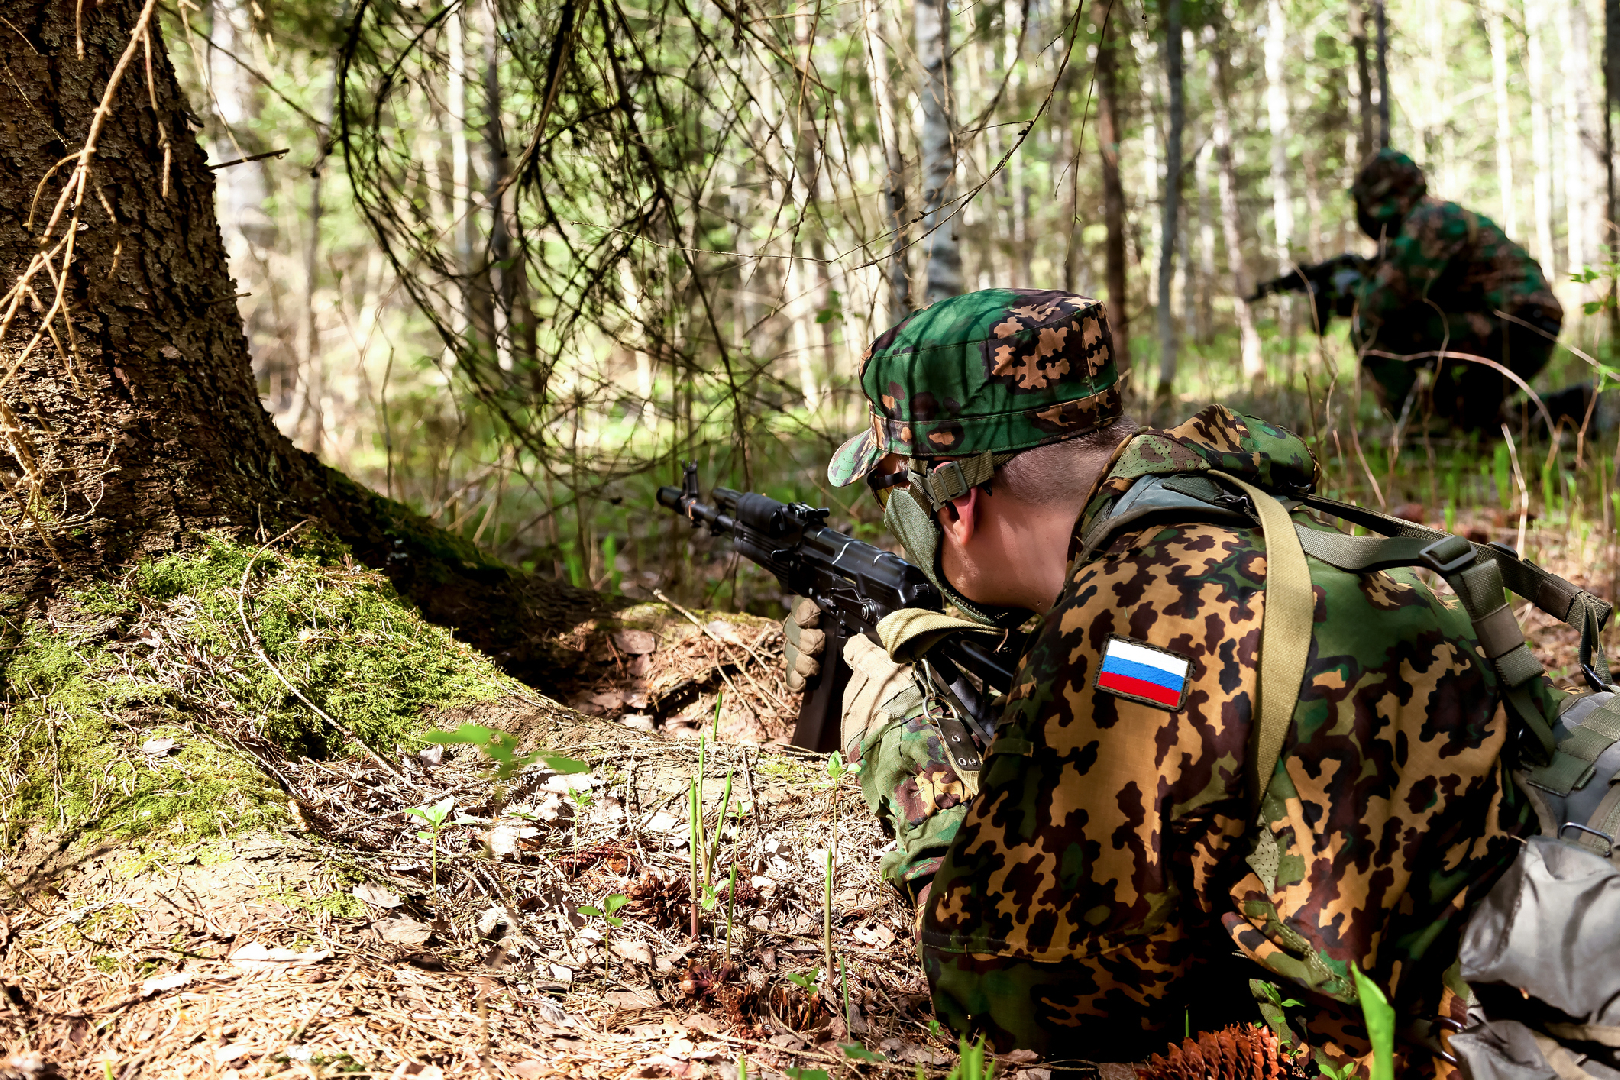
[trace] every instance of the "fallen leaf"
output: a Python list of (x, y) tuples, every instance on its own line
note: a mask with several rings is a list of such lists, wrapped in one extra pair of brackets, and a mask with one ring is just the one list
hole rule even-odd
[(145, 741), (142, 745), (142, 751), (148, 755), (157, 756), (166, 756), (176, 747), (176, 740), (169, 738), (154, 738)]
[(722, 1027), (721, 1022), (711, 1015), (699, 1012), (687, 1016), (682, 1022), (685, 1027), (694, 1031), (711, 1034), (720, 1031)]
[(733, 625), (723, 620), (715, 619), (705, 625), (704, 629), (715, 637), (730, 644), (740, 645), (744, 643)]
[(553, 1071), (550, 1065), (538, 1060), (529, 1060), (504, 1066), (511, 1074), (524, 1080), (536, 1080), (549, 1074)]
[(657, 639), (655, 635), (645, 630), (625, 629), (612, 633), (611, 639), (615, 647), (621, 652), (632, 655), (648, 654), (654, 652), (657, 646)]
[(678, 1036), (670, 1042), (666, 1052), (670, 1057), (688, 1059), (696, 1048), (692, 1040), (684, 1036)]
[(401, 916), (382, 920), (373, 923), (373, 927), (384, 941), (407, 946), (419, 946), (425, 943), (432, 934), (432, 929), (429, 925), (408, 917)]
[(603, 1001), (612, 1007), (623, 1010), (629, 1010), (657, 1008), (661, 1004), (657, 996), (650, 990), (613, 991), (603, 995)]
[(179, 987), (188, 984), (192, 978), (191, 974), (186, 972), (177, 972), (167, 975), (154, 977), (146, 979), (142, 984), (141, 993), (143, 997)]
[(610, 942), (610, 951), (629, 961), (646, 966), (651, 966), (654, 962), (654, 957), (651, 949), (644, 941), (615, 938)]
[(679, 832), (690, 828), (687, 820), (665, 811), (661, 810), (655, 813), (645, 828), (652, 832)]
[(1000, 1059), (1006, 1062), (1014, 1064), (1025, 1064), (1039, 1060), (1039, 1055), (1030, 1049), (1018, 1048), (1004, 1055), (999, 1055)]
[(404, 1061), (390, 1075), (389, 1080), (445, 1080), (443, 1071), (439, 1066), (412, 1061)]
[(502, 823), (494, 826), (485, 836), (492, 852), (497, 856), (504, 857), (514, 856), (518, 853), (520, 840), (530, 839), (539, 835), (539, 829), (533, 826), (508, 823)]
[(895, 934), (887, 927), (880, 924), (870, 927), (857, 925), (852, 934), (859, 943), (884, 949), (895, 941)]
[(586, 772), (566, 774), (558, 774), (547, 777), (544, 784), (544, 790), (561, 794), (565, 794), (571, 791), (587, 789), (593, 786), (593, 778), (591, 773)]
[(281, 965), (306, 965), (324, 961), (332, 955), (330, 951), (324, 950), (303, 952), (279, 947), (273, 948), (258, 942), (251, 942), (237, 949), (229, 958), (231, 963), (254, 970), (272, 970)]
[(567, 966), (555, 964), (549, 964), (549, 971), (552, 977), (557, 980), (564, 983), (571, 983), (574, 975), (573, 970)]
[(398, 908), (402, 903), (402, 899), (396, 894), (384, 887), (367, 882), (363, 882), (354, 886), (351, 891), (355, 897), (370, 905), (386, 909)]
[(504, 907), (493, 905), (484, 910), (477, 918), (476, 927), (479, 936), (487, 938), (495, 936), (496, 927), (510, 926), (510, 921)]
[(417, 755), (421, 762), (427, 765), (439, 765), (442, 761), (445, 747), (441, 744), (437, 744), (418, 751)]
[(263, 1053), (249, 1043), (234, 1043), (217, 1049), (214, 1054), (215, 1061), (220, 1064), (225, 1064), (254, 1053)]
[(769, 877), (758, 875), (750, 877), (750, 883), (755, 889), (764, 894), (772, 894), (778, 887), (778, 883), (773, 879)]

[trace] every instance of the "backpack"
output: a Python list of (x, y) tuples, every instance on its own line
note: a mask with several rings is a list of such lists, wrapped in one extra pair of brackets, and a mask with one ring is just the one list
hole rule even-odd
[[(1198, 470), (1196, 462), (1189, 471), (1140, 477), (1085, 530), (1078, 562), (1086, 562), (1119, 534), (1159, 524), (1237, 521), (1262, 527), (1267, 559), (1259, 671), (1259, 704), (1248, 765), (1254, 809), (1277, 765), (1306, 670), (1314, 605), (1307, 555), (1354, 574), (1408, 567), (1430, 568), (1447, 582), (1473, 625), (1479, 649), (1499, 677), (1503, 703), (1517, 731), (1515, 780), (1535, 810), (1541, 830), (1476, 909), (1464, 930), (1459, 967), (1476, 996), (1467, 1029), (1452, 1035), (1449, 1053), (1434, 1034), (1424, 1040), (1432, 1051), (1476, 1080), (1620, 1079), (1620, 699), (1600, 639), (1612, 605), (1498, 544), (1485, 544), (1297, 489), (1279, 496), (1211, 466)], [(1589, 692), (1577, 695), (1550, 687), (1505, 598), (1504, 587), (1581, 632), (1579, 661)], [(1307, 528), (1289, 517), (1300, 506), (1374, 534), (1359, 536)], [(1262, 828), (1249, 864), (1261, 870), (1270, 833)]]

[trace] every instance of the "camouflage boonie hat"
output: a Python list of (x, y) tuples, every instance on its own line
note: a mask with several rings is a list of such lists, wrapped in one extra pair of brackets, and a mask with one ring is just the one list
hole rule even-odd
[(1383, 148), (1363, 165), (1349, 192), (1374, 220), (1382, 221), (1405, 215), (1426, 195), (1426, 180), (1420, 167), (1407, 154)]
[(1061, 291), (989, 289), (947, 299), (911, 315), (873, 341), (861, 363), (861, 384), (872, 410), (870, 427), (838, 448), (826, 471), (832, 484), (842, 487), (864, 477), (886, 453), (925, 458), (1023, 450), (1104, 428), (1122, 414), (1122, 399), (1103, 305), (1097, 300)]

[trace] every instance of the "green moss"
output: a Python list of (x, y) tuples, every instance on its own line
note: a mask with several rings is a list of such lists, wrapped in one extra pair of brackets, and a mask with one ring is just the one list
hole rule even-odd
[[(270, 666), (359, 738), (385, 754), (419, 745), (426, 710), (496, 698), (517, 687), (484, 656), (421, 618), (379, 574), (353, 565), (330, 539), (316, 536), (292, 551), (264, 552), (209, 536), (194, 551), (146, 562), (118, 581), (90, 584), (53, 605), (51, 619), (15, 624), (0, 659), (0, 846), (10, 846), (26, 835), (76, 830), (85, 834), (191, 843), (285, 819), (285, 797), (234, 739), (265, 740), (289, 755), (325, 757), (358, 752), (289, 690)], [(142, 745), (157, 737), (176, 741), (170, 754), (146, 754)]]

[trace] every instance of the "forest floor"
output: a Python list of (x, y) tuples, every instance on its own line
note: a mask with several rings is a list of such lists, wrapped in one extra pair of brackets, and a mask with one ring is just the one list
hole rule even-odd
[[(597, 717), (536, 697), (443, 709), (425, 720), (442, 731), (476, 723), (590, 765), (571, 775), (533, 764), (503, 785), (474, 746), (433, 747), (401, 762), (398, 776), (366, 758), (281, 764), (299, 829), (218, 838), (160, 858), (104, 849), (10, 871), (15, 891), (0, 916), (0, 1077), (434, 1077), (712, 1077), (936, 1074), (957, 1061), (957, 1045), (932, 1023), (926, 985), (915, 959), (910, 913), (875, 870), (886, 840), (861, 801), (854, 774), (786, 746), (798, 701), (780, 690), (780, 627), (750, 616), (707, 617), (644, 604), (611, 621), (582, 625), (564, 645), (578, 652), (573, 702)], [(445, 807), (438, 830), (409, 808)], [(689, 806), (698, 788), (704, 813), (695, 833)], [(1030, 1080), (1047, 1072), (1013, 1067)]]
[[(158, 855), (126, 847), (46, 853), (6, 867), (11, 893), (0, 913), (0, 1080), (53, 1076), (121, 1080), (150, 1076), (238, 1080), (248, 1077), (543, 1077), (940, 1076), (957, 1064), (960, 1046), (936, 1025), (913, 943), (913, 913), (878, 879), (877, 862), (889, 843), (865, 808), (854, 773), (786, 745), (799, 702), (781, 688), (779, 626), (764, 618), (696, 613), (658, 601), (579, 626), (558, 647), (575, 660), (561, 702), (521, 695), (429, 713), (424, 727), (484, 726), (589, 766), (572, 774), (535, 763), (504, 783), (473, 745), (433, 746), (401, 760), (289, 758), (277, 766), (296, 826), (196, 841)], [(1515, 610), (1554, 678), (1569, 685), (1576, 676), (1574, 632), (1526, 606)], [(1603, 594), (1611, 584), (1590, 553), (1543, 535), (1537, 549), (1543, 564)], [(1001, 1060), (997, 1076), (1047, 1080), (1054, 1062)], [(1514, 522), (1456, 522), (1476, 539), (1501, 539)], [(1132, 1065), (1097, 1063), (1069, 1074), (1131, 1080)], [(170, 748), (146, 743), (144, 767), (161, 771)]]

